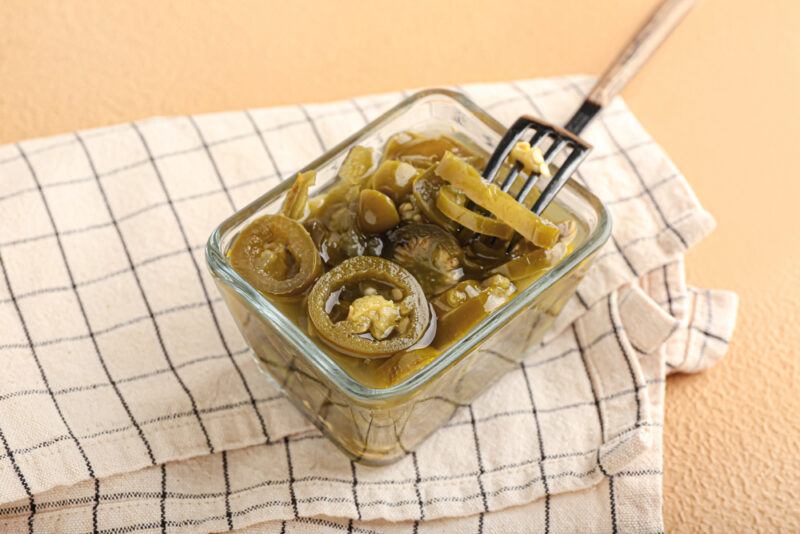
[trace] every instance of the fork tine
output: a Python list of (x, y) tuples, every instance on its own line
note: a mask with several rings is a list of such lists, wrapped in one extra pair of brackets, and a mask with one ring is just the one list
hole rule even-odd
[(545, 163), (550, 164), (564, 147), (564, 146), (568, 144), (568, 141), (562, 137), (559, 137), (548, 149), (544, 155), (544, 159)]
[[(540, 175), (535, 173), (531, 173), (526, 180), (516, 197), (518, 201), (524, 204), (527, 197), (539, 180)], [(550, 164), (555, 158), (561, 150), (567, 143), (563, 138), (558, 138), (548, 149), (544, 157), (545, 164)]]
[(534, 135), (529, 141), (530, 147), (535, 147), (539, 145), (544, 139), (548, 132), (547, 129), (539, 128)]
[(539, 216), (568, 180), (574, 171), (587, 154), (586, 150), (573, 150), (567, 157), (534, 204), (531, 210)]
[(512, 168), (511, 168), (501, 184), (501, 190), (507, 193), (515, 183), (517, 177), (522, 169), (522, 165), (516, 162)]
[(523, 186), (516, 197), (519, 202), (524, 204), (524, 202), (530, 192), (538, 181), (539, 175), (535, 173), (531, 173), (526, 180)]

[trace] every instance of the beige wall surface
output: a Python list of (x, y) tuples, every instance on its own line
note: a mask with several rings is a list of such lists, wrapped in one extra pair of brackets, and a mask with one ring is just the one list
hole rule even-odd
[[(599, 73), (654, 6), (656, 0), (396, 1), (127, 2), (2, 0), (0, 8), (0, 143), (162, 114), (182, 114), (289, 103), (332, 100), (359, 94), (427, 85), (489, 81), (575, 73)], [(719, 220), (716, 232), (688, 255), (689, 278), (696, 285), (736, 289), (741, 297), (740, 321), (727, 359), (706, 373), (669, 379), (666, 417), (665, 516), (668, 531), (800, 531), (800, 241), (797, 218), (800, 213), (800, 2), (793, 0), (703, 0), (623, 94), (633, 109), (690, 180), (704, 204)]]

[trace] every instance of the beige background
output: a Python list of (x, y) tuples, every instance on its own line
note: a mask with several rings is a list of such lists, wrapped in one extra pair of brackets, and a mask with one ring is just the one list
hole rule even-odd
[[(335, 99), (373, 92), (427, 85), (599, 72), (656, 4), (654, 0), (487, 1), (189, 2), (77, 2), (2, 0), (0, 14), (0, 143), (163, 114), (178, 114)], [(800, 199), (800, 104), (800, 2), (792, 0), (704, 0), (623, 94), (633, 109), (691, 181), (704, 204), (718, 219), (719, 229), (689, 256), (689, 280), (697, 285), (735, 289), (741, 296), (740, 321), (729, 356), (720, 366), (700, 375), (671, 378), (669, 382), (666, 422), (665, 514), (668, 531), (800, 530), (800, 240), (797, 221)]]

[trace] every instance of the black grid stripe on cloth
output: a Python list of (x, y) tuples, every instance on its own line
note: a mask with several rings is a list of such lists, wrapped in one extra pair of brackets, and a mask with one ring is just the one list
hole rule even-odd
[(293, 517), (296, 519), (299, 517), (298, 504), (297, 498), (295, 492), (294, 485), (295, 483), (294, 470), (292, 462), (290, 441), (287, 436), (283, 441), (285, 449), (286, 462), (287, 466), (288, 480), (287, 480), (289, 492), (291, 497), (291, 501)]
[(353, 502), (356, 513), (356, 518), (361, 521), (362, 517), (361, 510), (360, 508), (358, 496), (358, 491), (357, 484), (358, 486), (357, 467), (356, 462), (351, 460), (352, 480), (352, 490)]
[(283, 175), (272, 152), (264, 139), (262, 130), (258, 126), (250, 111), (246, 110), (244, 113), (248, 121), (252, 126), (254, 131), (268, 158), (275, 172), (280, 180), (283, 181)]
[(415, 477), (414, 482), (414, 490), (416, 495), (416, 499), (419, 509), (419, 513), (418, 520), (425, 520), (425, 503), (420, 491), (420, 484), (422, 479), (419, 468), (417, 455), (416, 451), (412, 451), (411, 456), (413, 464)]
[[(105, 206), (111, 219), (120, 243), (128, 261), (130, 270), (135, 280), (139, 293), (147, 311), (158, 341), (160, 349), (173, 375), (191, 404), (192, 410), (198, 425), (205, 439), (209, 452), (215, 452), (212, 444), (207, 430), (197, 409), (197, 403), (193, 395), (175, 368), (173, 360), (167, 349), (161, 330), (134, 264), (127, 244), (119, 224), (115, 221), (113, 212), (107, 194), (100, 178), (97, 174), (90, 152), (82, 140), (81, 146), (85, 153), (101, 194)], [(80, 135), (75, 135), (80, 140)], [(155, 165), (151, 160), (151, 164), (155, 167)]]
[(546, 474), (544, 462), (547, 458), (545, 452), (543, 434), (534, 398), (534, 392), (531, 383), (531, 379), (523, 363), (520, 366), (525, 383), (531, 408), (531, 412), (536, 430), (539, 457), (540, 461), (541, 479), (542, 485), (544, 492), (544, 529), (545, 533), (550, 533), (550, 504), (551, 496)]
[[(29, 156), (43, 154), (67, 146), (76, 144), (76, 139), (71, 135), (65, 135), (64, 139), (32, 149), (26, 151)], [(96, 130), (81, 133), (84, 139), (89, 139), (114, 135), (125, 129), (129, 128), (130, 124), (126, 123), (110, 127), (100, 128)], [(391, 97), (387, 100), (379, 99), (373, 102), (357, 104), (363, 117), (366, 110), (378, 109), (383, 111), (395, 103), (397, 99)], [(257, 135), (266, 131), (277, 131), (306, 122), (306, 119), (299, 119), (275, 124), (265, 129), (258, 129)], [(240, 134), (233, 136), (227, 137), (211, 142), (208, 146), (214, 146), (241, 139), (248, 136), (247, 134)], [(344, 115), (347, 111), (337, 109), (318, 116), (317, 119), (334, 117)], [(14, 162), (23, 158), (18, 153), (0, 160), (0, 165)], [(166, 153), (162, 156), (177, 155), (182, 152)], [(136, 164), (147, 164), (147, 158)], [(490, 108), (504, 103), (497, 103), (488, 107)], [(196, 147), (190, 151), (201, 149), (203, 147)], [(89, 181), (92, 177), (80, 178)]]
[[(211, 164), (215, 175), (224, 193), (232, 212), (236, 210), (236, 205), (225, 182), (215, 158), (214, 157), (202, 131), (193, 117), (187, 115), (187, 118), (195, 131), (200, 141), (201, 145)], [(169, 195), (165, 187), (165, 193), (168, 197), (168, 203), (169, 201)], [(152, 157), (152, 155), (148, 150), (148, 155)], [(176, 218), (179, 218), (176, 213)]]
[[(142, 517), (119, 526), (97, 529), (101, 532), (127, 532), (156, 531), (164, 527), (168, 531), (195, 531), (225, 530), (228, 518), (227, 513), (211, 513), (207, 512), (179, 520), (168, 519), (162, 520), (148, 520)], [(632, 479), (660, 481), (662, 472), (656, 468), (620, 472), (612, 477), (618, 482)], [(263, 501), (231, 513), (232, 518), (246, 518), (249, 514), (271, 508), (290, 506), (291, 502), (287, 501)], [(446, 524), (447, 520), (437, 520), (430, 522), (409, 522), (397, 524), (396, 528), (403, 532), (425, 532), (432, 528), (436, 531), (446, 531), (438, 525)], [(373, 522), (360, 522), (339, 519), (335, 521), (340, 530), (357, 532), (366, 530), (376, 532), (384, 532), (385, 530)], [(486, 531), (497, 532), (491, 525), (511, 509), (481, 515), (489, 526)], [(538, 509), (544, 506), (542, 501), (537, 501), (521, 508), (527, 514), (535, 514), (540, 518), (544, 513)], [(303, 525), (318, 518), (301, 517), (294, 520), (282, 521), (287, 525)], [(560, 512), (555, 520), (553, 531), (564, 532), (570, 531), (558, 523), (564, 521), (564, 517)], [(70, 519), (77, 524), (86, 522), (80, 510), (70, 512)], [(477, 521), (470, 516), (469, 521), (472, 525), (470, 531), (478, 531)], [(604, 491), (610, 495), (610, 489), (604, 484), (596, 487), (596, 491)], [(557, 504), (563, 495), (555, 495), (552, 503)], [(462, 528), (451, 532), (466, 532)], [(46, 520), (51, 519), (46, 516), (41, 516)], [(613, 518), (614, 508), (611, 508)]]
[(167, 483), (167, 475), (166, 464), (161, 464), (160, 468), (161, 476), (161, 482), (159, 498), (160, 527), (162, 532), (166, 532), (166, 507), (167, 489), (166, 491)]
[[(263, 417), (259, 410), (251, 389), (222, 331), (219, 318), (202, 275), (200, 267), (194, 254), (182, 220), (172, 201), (157, 162), (153, 157), (152, 151), (140, 129), (139, 130), (134, 123), (133, 127), (140, 138), (147, 154), (150, 158), (163, 192), (180, 231), (181, 236), (193, 266), (219, 340), (249, 399), (255, 415), (258, 421), (266, 443), (271, 440)], [(236, 207), (215, 160), (202, 133), (195, 120), (189, 117), (190, 122), (194, 128), (213, 167), (216, 176), (230, 203), (231, 210), (235, 211)]]
[[(15, 453), (10, 446), (4, 432), (0, 426), (0, 436), (6, 456), (9, 460), (16, 476), (28, 499), (28, 503), (29, 513), (27, 521), (27, 527), (29, 532), (33, 532), (33, 522), (36, 511), (36, 506), (34, 496), (29, 483), (15, 457)], [(2, 259), (2, 255), (0, 252), (0, 270), (2, 270), (5, 284), (8, 292), (13, 295), (13, 291)], [(17, 312), (21, 316), (18, 306), (15, 304)]]
[(152, 448), (141, 427), (134, 416), (117, 383), (112, 376), (100, 349), (94, 332), (91, 325), (80, 293), (77, 289), (74, 276), (65, 252), (63, 244), (46, 197), (33, 167), (23, 149), (19, 147), (20, 153), (31, 171), (31, 175), (37, 185), (44, 206), (54, 233), (61, 260), (63, 261), (70, 284), (70, 288), (74, 295), (80, 311), (81, 316), (97, 359), (102, 368), (109, 385), (114, 391), (115, 395), (141, 440), (143, 446), (151, 464), (155, 466), (156, 462)]
[(223, 474), (224, 474), (225, 492), (224, 501), (225, 499), (225, 513), (227, 526), (229, 530), (233, 530), (234, 527), (233, 518), (230, 501), (231, 491), (231, 484), (229, 471), (227, 457), (227, 451), (223, 451), (221, 454)]
[[(483, 505), (483, 513), (488, 512), (489, 508), (488, 501), (482, 478), (485, 472), (480, 444), (473, 407), (471, 405), (467, 407), (469, 414), (469, 420), (472, 431), (478, 468), (477, 479), (478, 485), (480, 489), (481, 498)], [(421, 519), (424, 519), (421, 513)]]
[[(30, 345), (31, 353), (39, 370), (42, 382), (48, 392), (58, 416), (79, 453), (82, 459), (88, 475), (93, 481), (96, 489), (92, 509), (92, 527), (97, 528), (98, 483), (95, 473), (94, 468), (86, 453), (82, 444), (77, 438), (65, 416), (61, 407), (56, 397), (52, 392), (46, 372), (36, 351), (33, 347), (32, 339), (23, 312), (14, 296), (14, 291), (5, 265), (0, 266), (3, 270), (7, 287), (25, 334), (27, 340)], [(35, 183), (50, 224), (58, 240), (58, 236), (54, 218), (41, 187), (35, 170), (29, 159), (19, 146), (17, 147)], [(28, 524), (29, 529), (33, 531), (35, 512), (36, 508), (33, 504), (32, 496)], [(81, 304), (81, 311), (88, 330), (90, 328), (84, 310)], [(117, 388), (117, 393), (122, 404), (128, 408)], [(61, 256), (65, 258), (60, 240), (58, 241)], [(152, 453), (147, 443), (146, 447), (148, 452)], [(102, 361), (98, 351), (97, 356)], [(80, 301), (76, 291), (76, 298)], [(131, 420), (136, 424), (131, 415)], [(2, 261), (0, 257), (0, 265)]]

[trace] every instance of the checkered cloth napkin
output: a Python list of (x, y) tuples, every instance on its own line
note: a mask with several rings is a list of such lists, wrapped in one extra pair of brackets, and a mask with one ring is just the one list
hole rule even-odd
[[(0, 531), (118, 532), (251, 530), (256, 532), (380, 532), (661, 531), (662, 431), (665, 375), (704, 369), (725, 354), (736, 316), (736, 295), (686, 286), (682, 253), (710, 232), (714, 224), (681, 175), (618, 98), (585, 133), (595, 149), (577, 177), (609, 205), (615, 222), (613, 236), (544, 343), (530, 347), (526, 361), (470, 406), (461, 406), (448, 424), (396, 465), (374, 469), (350, 462), (297, 413), (261, 375), (214, 288), (203, 261), (204, 241), (218, 222), (401, 99), (403, 94), (389, 94), (341, 102), (179, 118), (160, 118), (0, 147)], [(505, 123), (528, 111), (557, 123), (565, 120), (593, 82), (587, 77), (572, 77), (463, 87), (463, 91)]]

